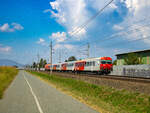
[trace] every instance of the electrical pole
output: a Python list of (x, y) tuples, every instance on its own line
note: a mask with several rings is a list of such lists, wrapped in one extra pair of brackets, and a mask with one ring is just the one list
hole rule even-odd
[(39, 61), (40, 57), (38, 52), (37, 57), (38, 59), (37, 66), (39, 72)]
[(50, 43), (50, 64), (51, 64), (50, 68), (51, 66), (50, 70), (50, 74), (52, 74), (52, 49), (53, 51), (52, 46), (52, 40)]
[(87, 49), (87, 56), (89, 59), (90, 53), (90, 44), (88, 42)]
[(61, 63), (61, 49), (59, 52), (59, 63)]

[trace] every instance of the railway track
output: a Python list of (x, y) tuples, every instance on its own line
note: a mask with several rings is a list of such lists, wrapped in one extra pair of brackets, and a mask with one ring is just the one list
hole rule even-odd
[[(92, 77), (102, 79), (102, 78), (107, 79), (117, 80), (126, 81), (134, 82), (143, 83), (150, 83), (150, 78), (146, 78), (138, 77), (125, 76), (111, 75), (98, 75), (91, 73), (86, 73), (88, 74), (83, 73), (77, 74), (69, 72), (52, 72), (55, 74), (61, 76), (61, 75), (65, 76), (63, 75), (68, 75), (72, 78), (76, 77), (74, 76), (84, 77), (82, 76), (87, 77)], [(48, 73), (50, 72), (45, 72)]]

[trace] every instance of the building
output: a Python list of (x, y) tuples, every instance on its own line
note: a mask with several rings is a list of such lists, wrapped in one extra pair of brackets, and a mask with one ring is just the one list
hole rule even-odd
[(131, 53), (136, 53), (137, 55), (137, 57), (138, 55), (140, 59), (141, 58), (143, 64), (150, 64), (150, 50), (142, 50), (142, 51), (128, 52), (129, 53), (116, 54), (117, 60), (117, 65), (124, 65), (125, 61), (124, 62), (125, 56), (126, 58), (128, 54)]

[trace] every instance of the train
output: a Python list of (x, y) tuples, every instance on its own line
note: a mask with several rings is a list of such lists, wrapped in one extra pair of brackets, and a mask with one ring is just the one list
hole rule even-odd
[(74, 61), (65, 62), (56, 64), (46, 64), (45, 66), (45, 70), (48, 71), (52, 70), (53, 71), (65, 72), (80, 73), (84, 72), (85, 73), (90, 72), (98, 74), (109, 74), (112, 70), (113, 69), (112, 58), (110, 57), (99, 57), (95, 58), (90, 58)]

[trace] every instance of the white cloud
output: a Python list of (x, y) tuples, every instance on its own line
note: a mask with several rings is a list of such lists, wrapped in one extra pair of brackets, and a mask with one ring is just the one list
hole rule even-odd
[(81, 23), (79, 22), (83, 22), (83, 18), (85, 20), (87, 19), (86, 15), (86, 11), (85, 7), (86, 5), (84, 0), (57, 0), (53, 2), (50, 2), (50, 4), (53, 10), (57, 10), (57, 13), (53, 12), (55, 11), (50, 11), (52, 12), (52, 16), (55, 17), (56, 17), (58, 23), (59, 22), (61, 24), (63, 24), (68, 30), (72, 30), (72, 28), (73, 28), (77, 25)]
[(70, 44), (65, 44), (64, 47), (70, 50), (74, 49), (76, 47)]
[(40, 38), (37, 42), (37, 44), (45, 45), (46, 44), (44, 39), (42, 38)]
[(47, 9), (43, 11), (43, 13), (47, 13), (52, 11), (49, 9)]
[[(90, 6), (96, 10), (98, 11), (99, 10), (107, 4), (110, 0), (94, 0), (94, 3), (93, 0), (89, 0), (87, 1), (89, 6)], [(116, 0), (113, 0), (115, 1), (111, 3), (104, 11), (113, 11), (113, 9), (117, 9), (117, 5), (115, 4)]]
[(86, 34), (86, 30), (83, 28), (74, 27), (72, 31), (68, 32), (69, 35), (74, 36), (81, 36)]
[(23, 26), (19, 25), (21, 24), (15, 23), (10, 24), (12, 25), (14, 30), (23, 30), (24, 29)]
[[(141, 25), (136, 24), (136, 26), (135, 24), (133, 28), (137, 30), (131, 31), (131, 33), (127, 33), (126, 35), (128, 40), (141, 39), (145, 42), (144, 43), (150, 44), (150, 37), (149, 39), (150, 36), (149, 32), (150, 34), (150, 27), (148, 26), (141, 27)], [(146, 39), (147, 37), (148, 39)]]
[(0, 27), (0, 31), (3, 32), (11, 32), (10, 28), (8, 24), (9, 23), (6, 23), (1, 26)]
[[(67, 28), (68, 33), (71, 34), (72, 34), (71, 32), (75, 29), (81, 25), (91, 17), (93, 16), (93, 15), (89, 9), (89, 7), (92, 8), (97, 11), (104, 7), (109, 1), (107, 0), (95, 0), (93, 3), (93, 0), (55, 0), (57, 1), (50, 2), (50, 6), (52, 7), (51, 14), (52, 17), (56, 18), (56, 21), (60, 24)], [(82, 35), (84, 34), (85, 36), (86, 34), (87, 33), (85, 28), (81, 29), (82, 28), (78, 28), (80, 32), (74, 33), (75, 37), (73, 37), (73, 38), (78, 40), (87, 37)], [(112, 11), (118, 7), (114, 4), (116, 3), (112, 3), (106, 10), (107, 11)], [(76, 38), (79, 36), (80, 36), (80, 38)]]
[(54, 47), (55, 50), (60, 49), (64, 49), (71, 50), (75, 49), (75, 46), (70, 44), (56, 44)]
[(50, 2), (50, 6), (51, 4), (52, 9), (59, 10), (59, 8), (60, 4), (59, 6), (60, 2), (62, 2), (62, 0), (59, 0), (59, 3), (58, 1)]
[[(145, 9), (147, 9), (150, 5), (150, 1), (148, 0), (127, 0), (125, 1), (124, 1), (126, 5), (126, 6), (129, 10), (131, 14), (132, 13), (134, 15), (140, 15), (142, 14), (138, 14), (141, 10)], [(145, 11), (146, 11), (147, 10), (145, 10)], [(143, 11), (143, 13), (144, 13), (144, 12)], [(146, 15), (146, 12), (145, 13)]]
[(56, 33), (52, 33), (52, 35), (48, 38), (51, 38), (55, 40), (55, 41), (59, 43), (59, 42), (63, 42), (67, 39), (66, 34), (65, 32), (58, 32)]
[(9, 46), (3, 46), (1, 43), (0, 46), (0, 52), (3, 53), (7, 53), (11, 51), (13, 49)]
[(113, 28), (115, 30), (123, 30), (123, 27), (119, 25), (114, 25)]
[[(149, 24), (149, 21), (148, 20), (150, 16), (150, 13), (148, 13), (146, 12), (150, 10), (150, 1), (148, 0), (124, 0), (120, 1), (123, 2), (128, 10), (127, 16), (125, 18), (123, 22), (118, 25), (121, 26), (133, 26), (126, 29), (127, 30), (134, 29), (132, 30), (124, 35), (123, 35), (127, 40), (131, 40), (143, 38), (142, 42), (143, 41), (145, 43), (150, 44), (150, 39), (143, 39), (146, 37), (150, 36), (149, 34), (150, 32), (150, 27), (148, 25), (146, 26), (142, 26), (148, 24)], [(141, 21), (142, 20), (144, 21)]]
[(13, 23), (10, 25), (7, 23), (4, 24), (0, 26), (0, 31), (3, 32), (13, 32), (17, 30), (23, 30), (24, 29), (22, 25), (21, 27), (21, 25), (17, 23)]

